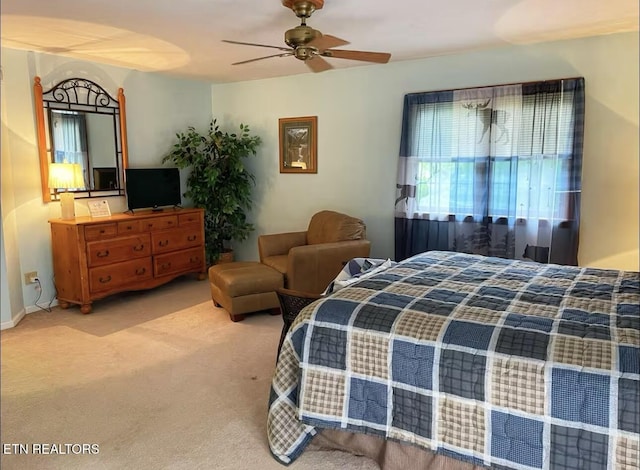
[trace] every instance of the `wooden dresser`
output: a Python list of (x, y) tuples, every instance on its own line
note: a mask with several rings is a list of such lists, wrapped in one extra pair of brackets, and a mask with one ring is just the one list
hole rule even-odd
[(51, 227), (55, 283), (59, 305), (66, 309), (72, 304), (80, 304), (82, 313), (91, 313), (91, 302), (118, 292), (153, 288), (186, 273), (199, 273), (201, 279), (205, 279), (206, 271), (204, 240), (204, 209), (169, 209), (160, 212), (140, 211), (133, 214), (123, 213), (101, 218), (79, 217), (70, 220), (54, 219), (49, 221)]

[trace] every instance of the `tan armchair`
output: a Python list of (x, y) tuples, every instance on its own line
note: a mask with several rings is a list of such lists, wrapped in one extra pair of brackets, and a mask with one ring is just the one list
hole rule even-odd
[(292, 290), (316, 294), (322, 293), (349, 260), (358, 257), (368, 257), (370, 252), (370, 241), (366, 240), (366, 226), (362, 220), (335, 211), (320, 211), (313, 216), (306, 231), (265, 235), (259, 236), (258, 241), (260, 259), (262, 263), (275, 269), (283, 274), (285, 287)]

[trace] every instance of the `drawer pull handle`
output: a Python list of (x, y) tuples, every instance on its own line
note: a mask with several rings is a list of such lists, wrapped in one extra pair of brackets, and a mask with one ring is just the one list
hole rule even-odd
[(146, 273), (146, 268), (137, 268), (135, 272), (136, 275), (142, 275)]
[(160, 240), (159, 242), (159, 246), (162, 247), (164, 247), (168, 245), (169, 243), (169, 241), (167, 240)]
[(99, 282), (105, 284), (111, 281), (112, 277), (110, 275), (105, 278), (101, 277), (99, 278)]
[(129, 225), (130, 226), (126, 226), (126, 230), (132, 230), (133, 228), (133, 227)]
[(103, 251), (97, 252), (96, 256), (100, 258), (108, 257), (109, 255), (109, 250), (107, 250)]
[(144, 248), (144, 244), (140, 244), (138, 245), (133, 247), (133, 250), (136, 251), (142, 251)]
[(167, 263), (165, 263), (161, 264), (161, 269), (167, 269), (171, 267), (171, 263), (169, 262)]
[(100, 229), (100, 232), (98, 233), (103, 234), (107, 232), (103, 229)]
[(199, 258), (197, 257), (191, 257), (190, 259), (190, 263), (193, 264), (199, 263)]
[(195, 241), (197, 238), (197, 236), (195, 235), (191, 235), (187, 237), (187, 240), (191, 242), (191, 241)]

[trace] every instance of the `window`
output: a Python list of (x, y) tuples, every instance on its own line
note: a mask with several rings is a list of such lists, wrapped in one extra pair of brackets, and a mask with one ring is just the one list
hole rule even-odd
[(573, 93), (549, 93), (542, 98), (535, 96), (503, 97), (500, 110), (482, 106), (484, 102), (473, 108), (474, 103), (430, 103), (416, 107), (415, 127), (413, 135), (419, 166), (416, 187), (416, 208), (419, 213), (442, 219), (451, 215), (481, 217), (485, 205), (476, 201), (488, 200), (488, 216), (495, 218), (502, 217), (567, 219), (568, 207), (565, 199), (566, 185), (564, 181), (573, 144), (571, 129), (573, 110)]
[(544, 82), (411, 94), (405, 97), (396, 197), (396, 260), (427, 249), (452, 249), (483, 254), (492, 253), (507, 257), (519, 257), (528, 246), (547, 247), (545, 253), (553, 251), (552, 238), (567, 228), (570, 240), (563, 244), (571, 247), (568, 264), (576, 264), (584, 108), (584, 79), (568, 79)]

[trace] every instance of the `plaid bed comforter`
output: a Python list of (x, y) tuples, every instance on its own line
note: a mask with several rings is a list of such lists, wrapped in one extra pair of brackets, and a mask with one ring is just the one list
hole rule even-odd
[(481, 465), (502, 469), (598, 469), (637, 470), (640, 466), (640, 273), (540, 264), (448, 252), (427, 252), (409, 259), (313, 303), (302, 311), (286, 337), (273, 379), (268, 420), (268, 437), (273, 456), (285, 465), (296, 459), (319, 428), (333, 428), (372, 434), (409, 443)]

